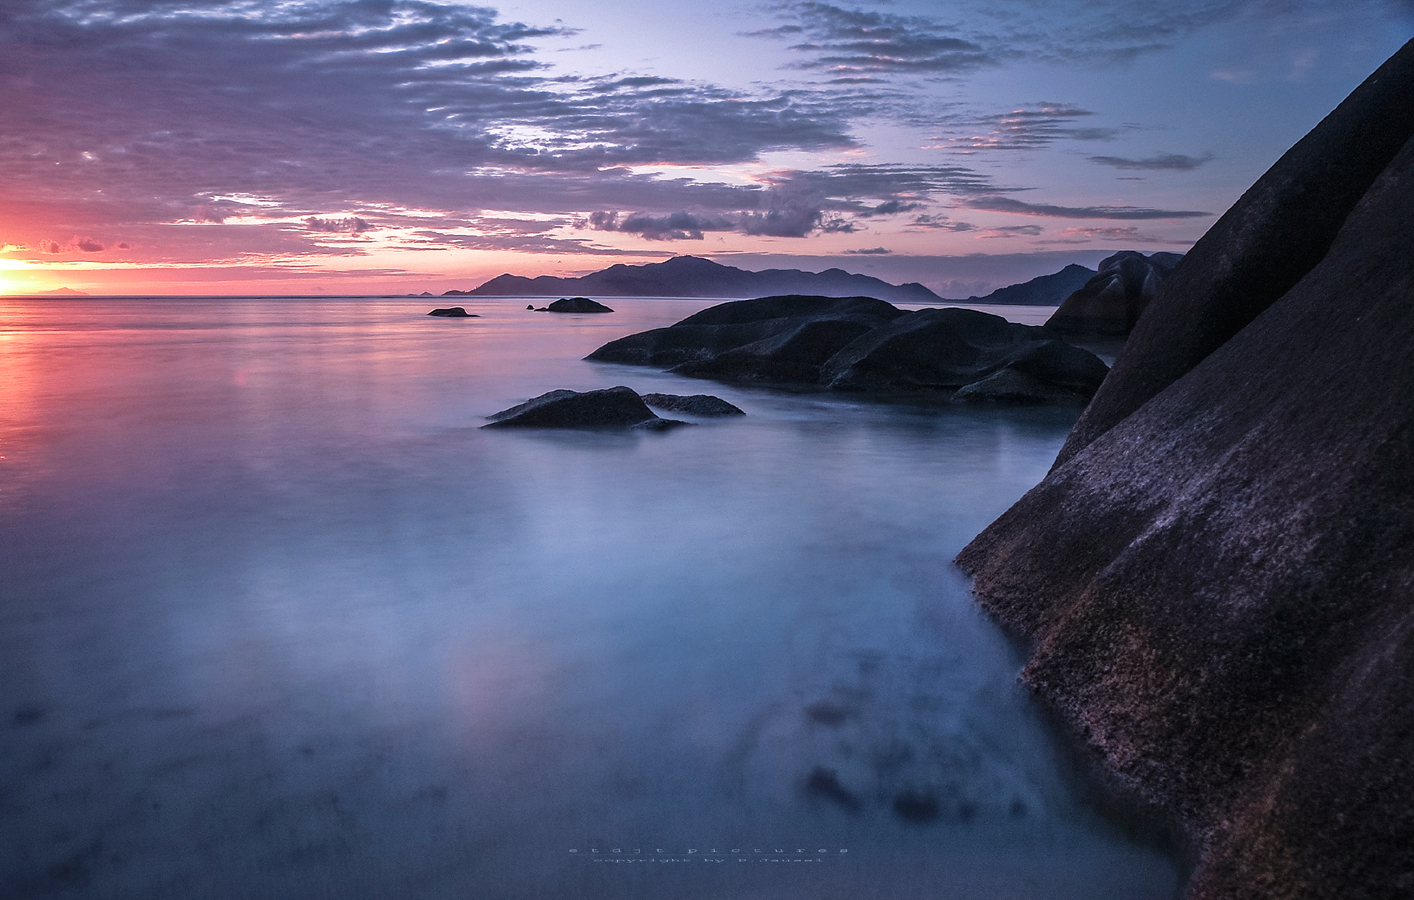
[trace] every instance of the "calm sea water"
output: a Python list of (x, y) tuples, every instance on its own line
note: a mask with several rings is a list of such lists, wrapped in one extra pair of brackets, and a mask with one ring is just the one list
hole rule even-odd
[[(1167, 857), (1127, 839), (1088, 810), (1015, 678), (1022, 659), (975, 606), (950, 558), (1043, 475), (1077, 412), (919, 407), (731, 387), (581, 359), (606, 340), (680, 319), (708, 301), (613, 300), (614, 315), (562, 316), (525, 311), (525, 300), (458, 300), (482, 318), (444, 321), (423, 315), (436, 301), (408, 299), (0, 300), (0, 895), (71, 898), (1085, 898), (1172, 898), (1177, 876)], [(743, 407), (748, 416), (655, 434), (479, 431), (485, 416), (547, 390), (622, 385), (644, 392), (715, 393)]]

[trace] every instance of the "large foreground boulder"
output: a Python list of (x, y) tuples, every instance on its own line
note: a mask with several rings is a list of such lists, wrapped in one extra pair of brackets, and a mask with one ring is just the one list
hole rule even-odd
[[(957, 557), (983, 605), (1033, 644), (1022, 678), (1055, 711), (1118, 789), (1172, 818), (1195, 857), (1187, 897), (1264, 900), (1414, 897), (1414, 510), (1414, 138), (1414, 50), (1408, 45), (1277, 164), (1189, 254), (1144, 317), (1094, 404), (1107, 397), (1102, 428), (1082, 417), (1067, 453), (1046, 478)], [(1389, 149), (1391, 121), (1407, 132), (1372, 175), (1370, 143)], [(1177, 352), (1150, 322), (1176, 329)], [(1342, 202), (1355, 192), (1340, 214), (1311, 204)]]
[(978, 391), (959, 398), (1011, 402), (1082, 402), (1092, 395), (1107, 373), (1107, 367), (1090, 352), (1061, 342), (1040, 328), (1011, 323), (998, 316), (962, 309), (926, 309), (909, 313), (870, 297), (831, 298), (791, 295), (719, 304), (670, 326), (612, 341), (588, 356), (590, 360), (660, 366), (678, 374), (731, 381), (871, 393), (952, 392), (1006, 370), (1026, 374), (1035, 390)]
[(489, 416), (490, 422), (482, 428), (524, 427), (535, 428), (616, 429), (660, 430), (687, 423), (659, 418), (631, 388), (618, 386), (613, 388), (584, 392), (557, 390), (536, 397), (516, 406)]
[(1414, 131), (1414, 50), (1407, 44), (1292, 148), (1233, 205), (1177, 265), (1131, 333), (1104, 388), (1097, 393), (1064, 445), (1057, 462), (1062, 462), (1184, 374), (1281, 297), (1322, 259), (1351, 210)]
[(1143, 311), (1156, 295), (1160, 286), (1182, 258), (1182, 254), (1159, 252), (1148, 255), (1126, 249), (1101, 261), (1097, 274), (1066, 298), (1043, 327), (1057, 334), (1074, 335), (1120, 336), (1128, 334), (1134, 327)]

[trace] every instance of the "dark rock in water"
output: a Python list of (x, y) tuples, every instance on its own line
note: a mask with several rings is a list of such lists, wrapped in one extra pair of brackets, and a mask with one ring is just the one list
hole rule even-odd
[(684, 396), (680, 395), (657, 393), (642, 394), (642, 399), (648, 406), (666, 410), (700, 416), (722, 416), (745, 415), (741, 409), (730, 403), (714, 396), (702, 394)]
[(805, 710), (807, 718), (811, 721), (831, 727), (836, 727), (843, 724), (849, 715), (849, 710), (827, 700), (822, 700), (806, 705)]
[[(703, 363), (702, 370), (691, 373), (714, 377), (786, 381), (818, 378), (818, 364), (862, 331), (904, 314), (890, 304), (867, 297), (834, 298), (788, 295), (724, 303), (708, 308), (671, 326), (637, 334), (608, 343), (588, 356), (589, 360), (669, 367)], [(742, 351), (719, 365), (712, 365), (717, 358), (737, 350)]]
[(31, 706), (26, 706), (16, 710), (13, 717), (15, 725), (31, 725), (39, 722), (45, 717), (45, 710), (39, 707)]
[(955, 390), (1010, 367), (1028, 375), (1044, 389), (1030, 392), (1025, 402), (1040, 402), (1044, 397), (1073, 403), (1092, 394), (1108, 370), (1094, 354), (1056, 340), (1041, 328), (1014, 324), (998, 316), (962, 309), (903, 311), (874, 298), (830, 298), (790, 295), (719, 304), (670, 326), (609, 342), (588, 357), (592, 360), (670, 367), (675, 373), (699, 377), (879, 393)]
[(892, 806), (895, 814), (906, 821), (918, 823), (926, 823), (937, 819), (940, 814), (940, 808), (936, 797), (929, 793), (923, 793), (907, 790), (895, 795)]
[(1083, 405), (1085, 398), (1082, 394), (1047, 383), (1035, 377), (1009, 367), (1003, 368), (980, 380), (964, 386), (953, 395), (952, 401), (963, 403), (996, 403), (1014, 405), (1058, 404), (1070, 403)]
[(545, 307), (536, 311), (546, 311), (560, 313), (609, 313), (615, 311), (609, 307), (585, 297), (576, 297), (572, 298), (562, 298), (552, 302)]
[(453, 307), (451, 308), (440, 308), (430, 311), (427, 315), (431, 316), (456, 318), (473, 317), (480, 317), (475, 314), (470, 314), (462, 307)]
[(671, 327), (736, 325), (774, 320), (783, 320), (803, 317), (818, 318), (858, 318), (865, 321), (887, 321), (902, 315), (903, 311), (889, 303), (871, 297), (855, 296), (838, 298), (808, 295), (779, 295), (747, 300), (731, 301), (715, 305), (686, 318)]
[(660, 430), (688, 423), (659, 418), (631, 388), (620, 386), (614, 388), (585, 392), (562, 390), (552, 391), (488, 417), (492, 421), (483, 428), (511, 427)]
[(1018, 367), (1040, 381), (1082, 398), (1092, 395), (1108, 370), (1093, 353), (1050, 338), (1041, 328), (1010, 323), (1003, 318), (975, 311), (951, 308), (921, 310), (898, 317), (886, 325), (874, 329), (837, 353), (823, 368), (822, 379), (834, 390), (888, 392), (895, 391), (956, 389), (976, 382), (1006, 367)]
[(533, 304), (528, 304), (526, 308), (528, 310), (534, 311), (536, 309)]
[(858, 812), (862, 805), (858, 797), (841, 783), (835, 770), (823, 767), (815, 767), (807, 778), (805, 784), (805, 789), (808, 794), (824, 798), (837, 804), (850, 812)]
[(1102, 261), (1097, 274), (1065, 299), (1044, 327), (1055, 334), (1096, 335), (1126, 335), (1132, 330), (1142, 312), (1156, 295), (1160, 286), (1182, 258), (1182, 254), (1157, 252), (1147, 257), (1139, 252), (1127, 250), (1115, 254)]
[[(1198, 858), (1185, 894), (1191, 898), (1388, 898), (1414, 896), (1414, 491), (1414, 138), (1414, 46), (1412, 41), (1285, 157), (1192, 250), (1146, 312), (1095, 404), (1107, 396), (1104, 427), (1086, 431), (1045, 479), (958, 556), (982, 604), (1034, 646), (1022, 677), (1087, 747), (1102, 772), (1126, 795), (1170, 817)], [(1407, 134), (1376, 177), (1360, 176), (1391, 141), (1389, 129), (1402, 122)]]
[(1322, 259), (1352, 208), (1414, 132), (1414, 50), (1407, 44), (1268, 170), (1183, 258), (1137, 325), (1115, 363), (1115, 371), (1073, 429), (1057, 462), (1067, 458), (1183, 375), (1282, 296)]
[(788, 328), (769, 337), (731, 349), (706, 359), (683, 362), (669, 370), (678, 374), (738, 381), (759, 381), (788, 384), (814, 384), (819, 382), (822, 365), (851, 341), (873, 328), (873, 322), (854, 318), (781, 319), (773, 321), (791, 324)]

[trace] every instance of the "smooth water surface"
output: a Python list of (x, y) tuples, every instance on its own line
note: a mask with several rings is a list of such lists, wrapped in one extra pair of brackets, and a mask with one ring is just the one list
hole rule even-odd
[[(680, 319), (709, 301), (613, 300), (614, 315), (567, 316), (525, 311), (525, 301), (456, 299), (482, 318), (449, 321), (423, 315), (442, 298), (305, 300), (0, 300), (0, 895), (72, 898), (1123, 898), (1171, 898), (1177, 877), (1168, 858), (1127, 840), (1080, 803), (1050, 736), (1015, 683), (1019, 655), (974, 605), (950, 558), (1045, 473), (1077, 411), (923, 407), (726, 386), (581, 358), (606, 340)], [(749, 415), (650, 434), (479, 431), (485, 416), (553, 388), (591, 389), (621, 384), (645, 392), (716, 393)]]

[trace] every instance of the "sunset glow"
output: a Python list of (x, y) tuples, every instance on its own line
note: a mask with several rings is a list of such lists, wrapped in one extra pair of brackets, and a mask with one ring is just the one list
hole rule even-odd
[(1125, 0), (1096, 3), (739, 3), (704, 11), (691, 4), (616, 4), (612, 10), (548, 0), (489, 8), (446, 0), (431, 3), (310, 0), (278, 4), (17, 0), (0, 13), (0, 109), (8, 131), (0, 150), (0, 290), (34, 292), (65, 286), (90, 293), (378, 293), (467, 288), (497, 274), (575, 274), (689, 252), (748, 268), (833, 265), (894, 280), (919, 280), (948, 297), (1098, 259), (1117, 248), (1184, 251), (1279, 154), (1407, 38), (1413, 23), (1407, 2), (1372, 2), (1349, 7), (1305, 0), (1277, 5), (1211, 0), (1171, 9)]

